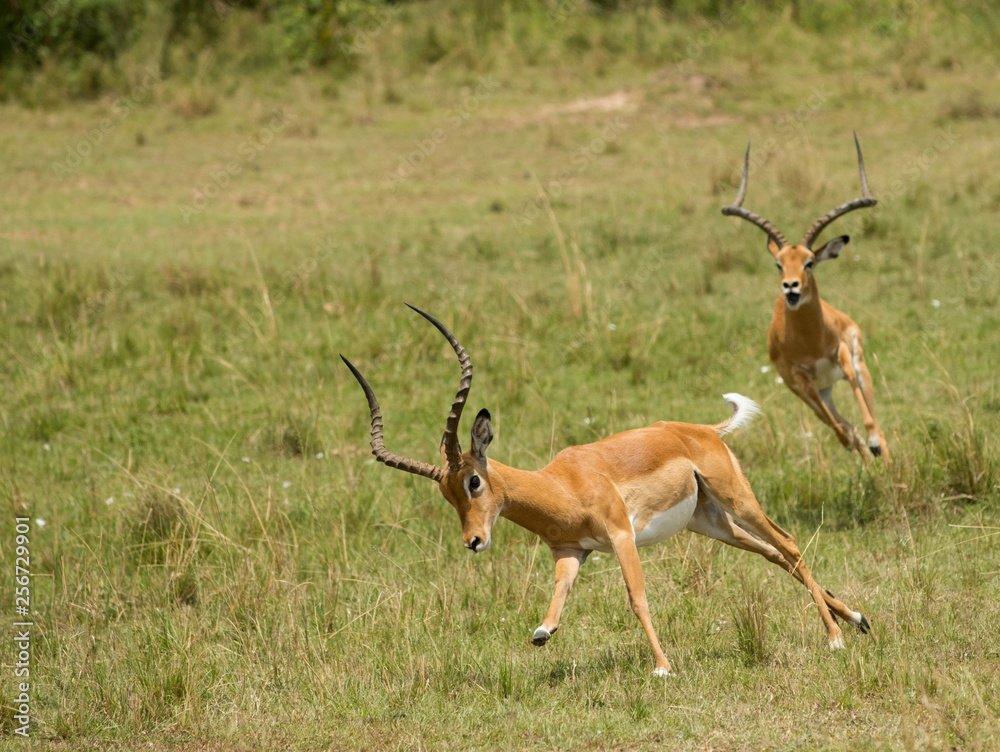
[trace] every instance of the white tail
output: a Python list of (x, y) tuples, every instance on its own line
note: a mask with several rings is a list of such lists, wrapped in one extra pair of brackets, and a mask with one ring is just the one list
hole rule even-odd
[(722, 396), (733, 412), (730, 418), (714, 427), (720, 437), (744, 428), (754, 421), (761, 413), (759, 406), (752, 400), (737, 393), (728, 393)]

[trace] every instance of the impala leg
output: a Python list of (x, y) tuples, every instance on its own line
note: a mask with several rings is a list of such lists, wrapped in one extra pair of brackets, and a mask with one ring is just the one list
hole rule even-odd
[(841, 417), (833, 413), (809, 376), (799, 369), (792, 369), (792, 389), (815, 413), (819, 418), (833, 430), (841, 444), (846, 448), (856, 450), (867, 464), (868, 458), (863, 448), (863, 443), (854, 428)]
[(838, 353), (841, 368), (851, 386), (859, 405), (866, 430), (868, 434), (868, 446), (874, 456), (884, 456), (887, 461), (891, 461), (884, 435), (881, 430), (874, 415), (874, 398), (871, 377), (863, 358), (863, 349), (858, 334), (853, 332), (852, 349), (845, 343), (841, 344)]
[(612, 535), (612, 545), (620, 564), (628, 593), (632, 609), (638, 618), (644, 629), (653, 651), (656, 663), (654, 673), (660, 676), (669, 676), (671, 667), (662, 651), (651, 620), (644, 585), (644, 578), (641, 563), (631, 530), (623, 531)]
[[(688, 530), (723, 542), (737, 548), (756, 553), (785, 570), (801, 583), (807, 586), (800, 568), (795, 567), (779, 553), (777, 549), (748, 531), (708, 493), (704, 492), (700, 497), (698, 506), (692, 519), (688, 526)], [(868, 622), (863, 615), (852, 610), (830, 593), (824, 590), (823, 597), (829, 609), (837, 616), (867, 632), (869, 628)], [(789, 537), (785, 532), (767, 518), (779, 534)]]
[(842, 632), (832, 615), (827, 604), (828, 594), (814, 580), (801, 555), (793, 538), (774, 526), (759, 507), (754, 510), (747, 510), (748, 503), (739, 512), (750, 511), (749, 515), (739, 514), (738, 518), (750, 532), (777, 550), (780, 555), (791, 565), (793, 574), (803, 583), (814, 599), (827, 632), (830, 649), (840, 649), (844, 647)]
[(555, 561), (555, 591), (547, 613), (543, 622), (534, 632), (531, 640), (534, 645), (541, 646), (545, 644), (554, 632), (558, 629), (561, 613), (568, 595), (571, 590), (581, 566), (589, 554), (589, 551), (565, 549), (553, 549), (552, 553)]

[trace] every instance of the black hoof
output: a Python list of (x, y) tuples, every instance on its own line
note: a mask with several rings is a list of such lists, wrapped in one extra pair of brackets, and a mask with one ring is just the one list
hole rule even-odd
[(544, 646), (551, 637), (552, 633), (539, 627), (534, 633), (531, 639), (531, 642), (534, 646), (539, 647)]
[(857, 628), (863, 633), (866, 634), (870, 634), (871, 630), (870, 625), (868, 621), (864, 615), (862, 615), (861, 621)]
[(873, 456), (878, 457), (882, 456), (882, 450), (881, 446), (877, 446), (873, 447), (870, 446), (869, 448)]

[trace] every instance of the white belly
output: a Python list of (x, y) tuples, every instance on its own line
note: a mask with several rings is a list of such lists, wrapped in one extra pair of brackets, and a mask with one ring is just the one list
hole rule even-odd
[(844, 378), (844, 373), (838, 364), (828, 359), (824, 358), (816, 361), (814, 368), (814, 382), (817, 390), (822, 390), (831, 387), (838, 381)]
[(597, 551), (607, 553), (612, 553), (613, 550), (609, 543), (589, 538), (584, 538), (580, 540), (579, 544), (584, 550), (591, 551)]
[[(629, 517), (633, 526), (635, 543), (637, 547), (651, 546), (670, 538), (686, 528), (693, 516), (697, 503), (697, 491), (667, 510), (654, 514), (641, 530), (634, 530), (636, 514)], [(612, 553), (613, 549), (609, 542), (590, 538), (584, 538), (579, 541), (579, 545), (585, 550)]]
[(694, 513), (697, 501), (697, 492), (683, 500), (669, 509), (655, 514), (648, 522), (643, 529), (635, 532), (635, 542), (638, 547), (654, 545), (675, 535), (686, 528)]

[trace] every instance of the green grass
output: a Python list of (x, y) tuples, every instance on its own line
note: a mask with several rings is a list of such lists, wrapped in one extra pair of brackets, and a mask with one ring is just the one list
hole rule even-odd
[[(434, 68), (407, 68), (403, 25), (380, 36), (356, 77), (336, 86), (318, 75), (237, 82), (227, 91), (172, 81), (151, 85), (149, 100), (117, 111), (113, 100), (40, 112), (4, 105), (0, 147), (0, 304), (6, 396), (0, 405), (0, 486), (7, 517), (30, 515), (33, 580), (35, 740), (62, 739), (65, 747), (352, 748), (992, 749), (998, 734), (1000, 524), (997, 455), (1000, 267), (993, 249), (1000, 184), (993, 159), (1000, 85), (974, 17), (938, 25), (928, 8), (895, 26), (822, 36), (764, 15), (720, 27), (650, 21), (648, 33), (666, 60), (608, 51), (634, 31), (627, 16), (581, 22), (593, 38), (554, 52), (533, 36), (538, 61), (516, 55), (470, 60), (472, 41)], [(847, 650), (831, 655), (806, 591), (762, 559), (686, 534), (642, 553), (654, 622), (677, 677), (655, 680), (650, 652), (612, 556), (591, 556), (569, 600), (560, 630), (543, 650), (528, 643), (551, 598), (553, 563), (530, 534), (500, 521), (489, 553), (472, 558), (463, 548), (457, 518), (430, 482), (378, 466), (368, 453), (367, 412), (359, 388), (336, 355), (344, 352), (366, 375), (382, 401), (389, 450), (433, 462), (459, 371), (449, 347), (402, 302), (416, 303), (452, 327), (477, 367), (469, 409), (490, 408), (497, 433), (490, 453), (505, 464), (537, 469), (563, 447), (662, 419), (718, 423), (728, 412), (719, 395), (736, 390), (762, 403), (764, 419), (730, 441), (767, 513), (795, 535), (817, 580), (870, 618), (873, 636), (847, 635)], [(759, 231), (718, 213), (732, 198), (747, 137), (767, 159), (753, 174), (746, 203), (793, 236), (832, 206), (859, 194), (850, 131), (858, 131), (879, 210), (838, 223), (853, 239), (841, 259), (818, 270), (821, 293), (860, 322), (876, 387), (876, 409), (896, 463), (865, 470), (773, 375), (763, 340), (779, 282)], [(70, 175), (52, 168), (104, 118), (113, 126)], [(1, 536), (3, 613), (13, 615), (13, 532)], [(0, 725), (12, 731), (14, 694), (8, 655), (0, 688)], [(628, 107), (613, 112), (562, 106), (619, 92)], [(431, 140), (420, 165), (395, 185), (385, 175)], [(427, 12), (447, 42), (462, 26)], [(861, 422), (845, 386), (835, 390), (844, 413)], [(697, 56), (683, 52), (708, 29)], [(553, 217), (537, 196), (548, 187)]]

